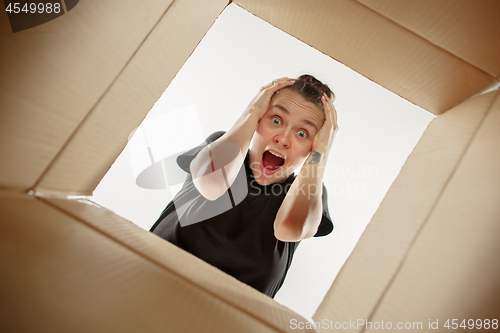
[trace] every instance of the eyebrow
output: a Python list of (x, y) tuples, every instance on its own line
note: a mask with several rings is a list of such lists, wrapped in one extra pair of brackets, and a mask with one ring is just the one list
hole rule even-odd
[[(315, 128), (316, 132), (318, 131), (318, 128), (316, 124), (310, 120), (306, 118), (302, 118), (304, 119), (301, 119), (301, 122), (308, 124)], [(283, 106), (279, 104), (273, 104), (272, 107), (275, 107), (279, 109), (284, 113), (288, 115), (290, 114), (289, 110), (287, 109)]]

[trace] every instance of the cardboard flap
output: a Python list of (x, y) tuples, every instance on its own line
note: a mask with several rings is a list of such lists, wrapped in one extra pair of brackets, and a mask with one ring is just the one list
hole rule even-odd
[(372, 317), (372, 321), (396, 321), (422, 322), (425, 331), (428, 327), (429, 321), (433, 323), (437, 321), (440, 328), (444, 330), (446, 322), (452, 327), (460, 326), (465, 318), (467, 328), (471, 330), (471, 323), (467, 320), (475, 318), (473, 329), (490, 328), (494, 318), (498, 321), (500, 310), (500, 225), (499, 221), (500, 209), (498, 204), (500, 200), (500, 93), (495, 91), (496, 99), (490, 106), (486, 115), (428, 217), (423, 228), (413, 243), (390, 287), (377, 307)]
[[(1, 221), (0, 230), (0, 262), (7, 270), (3, 270), (0, 291), (3, 303), (1, 314), (2, 328), (7, 331), (99, 332), (285, 332), (306, 331), (290, 329), (290, 319), (306, 322), (303, 318), (264, 295), (158, 237), (118, 217), (104, 209), (69, 200), (41, 200), (30, 197), (2, 195), (0, 202)], [(28, 307), (31, 320), (22, 320)]]
[[(0, 123), (0, 154), (2, 161), (0, 172), (0, 188), (25, 191), (33, 186), (72, 137), (77, 129), (90, 113), (94, 112), (96, 105), (126, 66), (131, 58), (173, 1), (152, 1), (144, 2), (116, 0), (102, 1), (81, 1), (68, 13), (48, 23), (17, 33), (12, 33), (5, 10), (0, 12), (0, 98), (1, 102)], [(101, 136), (101, 145), (106, 145), (109, 140)]]
[[(495, 99), (498, 99), (499, 91), (495, 91), (467, 101), (433, 120), (412, 152), (359, 241), (351, 255), (343, 267), (316, 313), (314, 319), (330, 318), (336, 321), (344, 321), (350, 318), (369, 318), (386, 291), (418, 234), (427, 221), (467, 151), (470, 144), (485, 118)], [(477, 163), (489, 163), (487, 159)], [(421, 307), (426, 305), (417, 304)]]
[[(443, 113), (466, 99), (479, 93), (495, 83), (495, 78), (420, 36), (360, 3), (352, 0), (280, 0), (272, 1), (238, 0), (234, 2), (284, 31), (330, 56), (368, 78), (415, 104), (437, 115)], [(476, 49), (471, 52), (482, 54), (489, 51), (483, 49)], [(468, 1), (469, 6), (475, 6), (476, 2)], [(500, 43), (497, 39), (495, 45)]]
[(166, 12), (103, 97), (98, 101), (93, 111), (74, 134), (69, 144), (62, 150), (36, 186), (37, 192), (50, 193), (69, 193), (81, 195), (90, 195), (124, 147), (131, 132), (138, 126), (184, 63), (227, 4), (225, 0), (210, 1), (178, 0)]
[(409, 30), (488, 74), (493, 77), (499, 77), (500, 70), (500, 2), (495, 0), (478, 0), (474, 1), (462, 0), (442, 0), (438, 1), (432, 0), (406, 1), (394, 0), (356, 0), (359, 2)]
[[(285, 331), (291, 319), (295, 318), (301, 321), (306, 321), (287, 308), (278, 304), (266, 295), (243, 283), (231, 276), (208, 264), (202, 260), (155, 235), (138, 227), (132, 223), (103, 208), (70, 200), (58, 199), (50, 199), (49, 202), (88, 225), (133, 251), (195, 285), (204, 291), (231, 304), (236, 307), (269, 324), (276, 325)], [(276, 318), (276, 312), (280, 313), (280, 317)]]

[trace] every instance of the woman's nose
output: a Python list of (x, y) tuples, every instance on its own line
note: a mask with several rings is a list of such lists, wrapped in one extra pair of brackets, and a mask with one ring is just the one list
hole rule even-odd
[(284, 147), (288, 147), (290, 144), (290, 131), (282, 131), (274, 137), (274, 142), (283, 145)]

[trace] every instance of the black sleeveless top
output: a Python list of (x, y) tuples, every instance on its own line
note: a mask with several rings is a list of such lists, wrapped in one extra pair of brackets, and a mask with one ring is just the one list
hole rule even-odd
[[(235, 188), (236, 180), (224, 196), (214, 201), (207, 200), (195, 189), (189, 167), (192, 160), (205, 145), (219, 139), (225, 132), (216, 132), (207, 138), (206, 142), (187, 152), (177, 158), (177, 164), (189, 174), (181, 190), (168, 205), (150, 231), (167, 240), (269, 296), (274, 297), (283, 283), (287, 272), (291, 264), (294, 252), (300, 242), (283, 242), (275, 238), (273, 225), (276, 215), (295, 176), (290, 176), (285, 182), (261, 186), (255, 180), (248, 164), (248, 153), (236, 179), (246, 181), (246, 191)], [(323, 217), (315, 237), (329, 234), (334, 229), (328, 211), (326, 188), (323, 184)]]

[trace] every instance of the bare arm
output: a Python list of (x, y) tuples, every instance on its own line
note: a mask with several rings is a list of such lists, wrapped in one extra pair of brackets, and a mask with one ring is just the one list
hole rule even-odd
[[(203, 149), (199, 153), (191, 163), (190, 167), (194, 185), (201, 194), (209, 200), (215, 200), (224, 194), (234, 181), (243, 163), (251, 141), (260, 120), (267, 111), (273, 94), (280, 89), (293, 84), (294, 80), (283, 78), (276, 81), (263, 87), (259, 93), (252, 101), (244, 112), (231, 128), (220, 138), (213, 143), (208, 145)], [(237, 147), (235, 156), (228, 156), (228, 148), (231, 144)]]
[(275, 237), (283, 241), (289, 241), (293, 242), (314, 236), (321, 221), (323, 209), (322, 204), (322, 181), (330, 149), (335, 135), (338, 129), (337, 120), (337, 115), (333, 103), (334, 97), (330, 98), (325, 96), (322, 101), (325, 112), (325, 122), (313, 141), (312, 150), (309, 156), (306, 160), (288, 192), (279, 210), (274, 223)]

